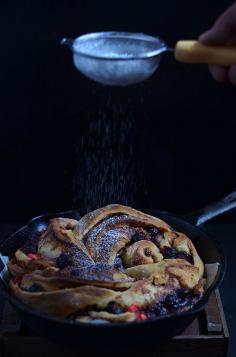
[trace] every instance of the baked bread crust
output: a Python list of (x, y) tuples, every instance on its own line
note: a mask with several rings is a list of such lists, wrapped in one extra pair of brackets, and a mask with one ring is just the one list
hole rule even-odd
[(96, 322), (115, 323), (139, 321), (178, 311), (185, 311), (192, 307), (202, 296), (204, 288), (204, 265), (192, 242), (184, 233), (176, 232), (166, 223), (160, 219), (146, 214), (129, 207), (114, 204), (96, 210), (87, 214), (78, 221), (65, 218), (59, 218), (51, 219), (46, 230), (36, 238), (30, 238), (21, 248), (16, 251), (15, 256), (10, 259), (8, 267), (12, 277), (9, 284), (12, 294), (26, 304), (46, 314), (75, 321), (91, 323)]

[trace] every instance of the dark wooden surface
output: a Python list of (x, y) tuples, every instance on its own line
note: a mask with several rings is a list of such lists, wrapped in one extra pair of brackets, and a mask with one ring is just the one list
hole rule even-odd
[[(223, 356), (227, 356), (228, 342), (229, 336), (219, 293), (217, 290), (211, 297), (207, 307), (188, 327), (183, 333), (173, 338), (162, 345), (156, 345), (154, 340), (153, 346), (147, 346), (139, 347), (138, 351), (133, 349), (125, 349), (119, 350), (119, 346), (113, 350), (101, 350), (96, 352), (96, 356), (110, 356), (112, 351), (112, 356), (145, 356), (150, 355), (158, 357), (187, 356), (196, 357)], [(21, 323), (14, 311), (8, 303), (5, 304), (0, 332), (0, 349), (1, 357), (23, 356), (28, 357), (32, 357), (43, 356), (46, 351), (48, 356), (55, 356), (60, 357), (65, 356), (69, 357), (82, 356), (91, 356), (91, 352), (83, 348), (76, 348), (76, 350), (72, 350), (67, 347), (56, 344), (43, 338), (33, 335), (26, 326)]]

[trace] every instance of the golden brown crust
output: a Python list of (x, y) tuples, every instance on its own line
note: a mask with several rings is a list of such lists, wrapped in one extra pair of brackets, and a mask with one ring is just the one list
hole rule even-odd
[(171, 275), (178, 279), (180, 283), (180, 286), (191, 289), (196, 286), (201, 277), (200, 277), (198, 268), (194, 266), (186, 261), (182, 259), (167, 259), (155, 264), (150, 264), (135, 266), (126, 270), (126, 274), (136, 279), (141, 279), (145, 278), (158, 277), (162, 279), (162, 283), (166, 283), (168, 281), (168, 277)]
[(112, 204), (105, 207), (100, 208), (94, 211), (87, 214), (81, 218), (77, 225), (76, 230), (78, 239), (82, 239), (86, 235), (89, 230), (99, 222), (113, 215), (118, 214), (126, 214), (132, 217), (140, 218), (148, 223), (161, 228), (166, 231), (170, 231), (170, 226), (163, 221), (157, 218), (141, 212), (134, 209), (130, 207), (117, 204)]
[(22, 289), (28, 290), (33, 284), (36, 284), (46, 291), (58, 290), (63, 288), (67, 288), (74, 287), (82, 285), (87, 285), (110, 288), (116, 290), (118, 289), (121, 290), (129, 288), (135, 280), (124, 273), (118, 270), (108, 266), (104, 266), (104, 264), (95, 264), (88, 267), (80, 269), (76, 269), (71, 272), (70, 270), (61, 270), (57, 269), (51, 270), (47, 270), (43, 272), (37, 271), (31, 272), (33, 273), (23, 275), (23, 277), (20, 285)]
[(69, 315), (81, 310), (82, 311), (87, 308), (91, 306), (96, 306), (101, 309), (105, 308), (108, 303), (113, 300), (120, 293), (109, 289), (102, 288), (91, 286), (83, 286), (69, 289), (69, 288), (54, 291), (44, 292), (33, 292), (35, 293), (28, 292), (22, 289), (16, 284), (10, 281), (10, 287), (14, 295), (23, 302), (28, 305), (38, 310), (50, 315), (60, 317), (68, 317)]
[(70, 219), (62, 218), (57, 218), (50, 220), (49, 225), (46, 231), (40, 236), (38, 244), (38, 251), (44, 258), (49, 259), (53, 259), (58, 257), (63, 253), (71, 253), (79, 255), (77, 261), (81, 263), (81, 266), (87, 265), (87, 263), (94, 263), (86, 248), (83, 242), (77, 239), (77, 234), (76, 236), (75, 229), (78, 221)]
[(39, 270), (43, 270), (49, 267), (54, 265), (54, 262), (47, 259), (45, 259), (42, 257), (36, 260), (33, 260), (29, 257), (20, 249), (18, 249), (15, 254), (15, 258), (16, 262), (19, 266), (20, 267), (27, 271)]
[[(90, 311), (89, 314), (93, 319), (99, 319), (108, 321), (113, 322), (132, 322), (136, 320), (136, 316), (135, 313), (129, 312), (122, 313), (117, 315), (118, 314), (114, 314), (104, 311)], [(78, 321), (77, 318), (76, 320)]]

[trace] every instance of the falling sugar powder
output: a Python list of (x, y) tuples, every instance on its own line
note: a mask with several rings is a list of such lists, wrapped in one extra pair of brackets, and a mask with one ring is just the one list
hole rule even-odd
[(97, 114), (89, 118), (87, 122), (87, 127), (81, 140), (78, 151), (78, 164), (77, 171), (74, 178), (74, 208), (79, 208), (84, 213), (111, 203), (118, 203), (128, 205), (136, 205), (137, 198), (143, 188), (143, 175), (142, 164), (135, 156), (134, 148), (135, 134), (135, 118), (132, 114), (132, 111), (127, 111), (124, 105), (119, 104), (109, 92), (106, 98), (106, 102), (103, 108), (98, 110)]

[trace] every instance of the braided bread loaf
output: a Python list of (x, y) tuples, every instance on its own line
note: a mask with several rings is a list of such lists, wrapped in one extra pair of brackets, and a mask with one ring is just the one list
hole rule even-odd
[(74, 321), (100, 323), (137, 321), (156, 318), (158, 316), (189, 309), (202, 297), (205, 280), (203, 279), (204, 271), (203, 263), (190, 239), (183, 233), (176, 232), (166, 223), (159, 219), (125, 206), (113, 204), (87, 214), (78, 221), (65, 218), (59, 218), (51, 219), (46, 230), (37, 237), (29, 238), (9, 261), (9, 270), (11, 274), (10, 288), (13, 295), (26, 304), (46, 314)]

